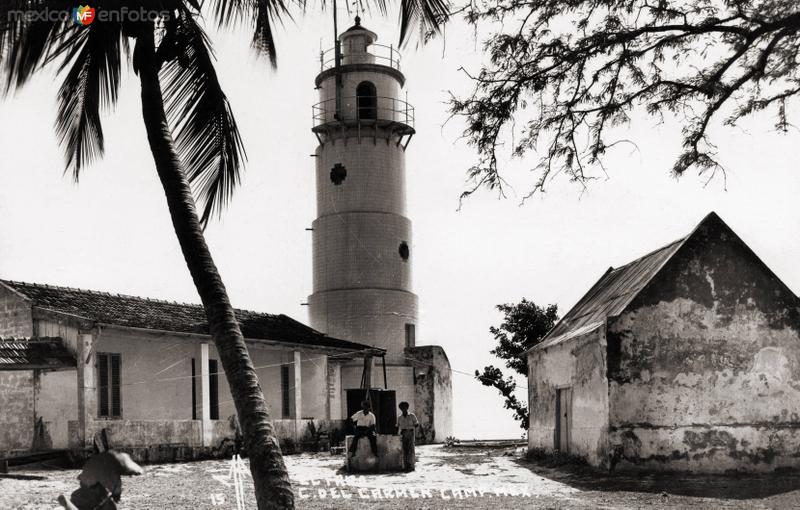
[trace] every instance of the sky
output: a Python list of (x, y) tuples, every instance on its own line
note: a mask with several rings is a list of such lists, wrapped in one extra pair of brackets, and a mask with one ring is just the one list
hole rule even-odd
[[(523, 433), (494, 390), (481, 386), (470, 374), (492, 362), (490, 328), (502, 319), (494, 306), (527, 298), (541, 305), (556, 302), (563, 313), (611, 266), (619, 266), (688, 233), (708, 213), (715, 210), (796, 293), (800, 290), (800, 231), (798, 130), (777, 134), (768, 114), (734, 128), (711, 127), (727, 176), (706, 183), (706, 177), (688, 174), (677, 180), (669, 172), (680, 147), (680, 124), (670, 118), (662, 123), (639, 114), (621, 134), (636, 141), (637, 149), (623, 148), (611, 153), (606, 161), (607, 175), (584, 188), (558, 176), (549, 183), (546, 192), (519, 204), (535, 178), (536, 155), (518, 161), (502, 160), (503, 174), (513, 187), (505, 200), (488, 191), (475, 194), (459, 207), (459, 194), (466, 188), (465, 173), (477, 158), (461, 137), (464, 125), (459, 118), (448, 120), (448, 94), (465, 94), (471, 87), (464, 70), (477, 71), (484, 57), (474, 31), (458, 20), (448, 27), (445, 36), (420, 49), (409, 44), (402, 62), (409, 102), (416, 107), (416, 135), (407, 149), (408, 213), (413, 223), (414, 289), (421, 299), (417, 343), (443, 345), (453, 366), (454, 435), (462, 439), (520, 437)], [(149, 151), (141, 118), (136, 77), (127, 71), (116, 110), (104, 118), (107, 152), (102, 160), (85, 170), (78, 184), (63, 174), (63, 158), (53, 133), (57, 79), (47, 70), (25, 88), (0, 103), (0, 278), (83, 288), (188, 302), (198, 301), (170, 223), (164, 198)], [(313, 12), (278, 30), (279, 68), (274, 71), (248, 48), (249, 34), (211, 32), (218, 58), (218, 73), (236, 114), (249, 159), (242, 184), (223, 218), (209, 226), (206, 237), (235, 307), (288, 315), (307, 323), (305, 302), (311, 290), (311, 236), (307, 230), (315, 216), (314, 163), (315, 138), (311, 132), (311, 106), (318, 101), (313, 79), (319, 71), (319, 50), (332, 46), (331, 16)], [(397, 44), (397, 18), (366, 14), (362, 24), (378, 33), (380, 43)], [(342, 9), (340, 27), (352, 24)]]

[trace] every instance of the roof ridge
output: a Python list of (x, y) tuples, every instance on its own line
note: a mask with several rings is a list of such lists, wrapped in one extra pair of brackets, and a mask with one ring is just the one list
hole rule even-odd
[(656, 253), (671, 247), (676, 244), (686, 241), (691, 234), (689, 234), (681, 238), (674, 240), (655, 249), (650, 251), (645, 254), (622, 265), (618, 267), (614, 268), (612, 266), (613, 271), (616, 271), (625, 268), (642, 260), (655, 254)]
[[(0, 278), (0, 282), (13, 287), (24, 295), (27, 295), (15, 287), (16, 285), (29, 286), (39, 288), (62, 290), (77, 292), (108, 297), (116, 297), (137, 300), (142, 302), (159, 303), (173, 305), (203, 308), (202, 303), (194, 303), (141, 296), (88, 289), (84, 288), (45, 284), (4, 279)], [(271, 317), (279, 317), (285, 314), (275, 314), (242, 308), (233, 307), (235, 312), (243, 312)]]
[(202, 307), (202, 304), (155, 298), (150, 297), (96, 290), (83, 288), (58, 285), (42, 284), (33, 282), (29, 282), (0, 279), (1, 282), (11, 286), (20, 285), (38, 288), (61, 290), (77, 292), (108, 297), (118, 297), (127, 299), (131, 299), (148, 302), (153, 302), (186, 306)]

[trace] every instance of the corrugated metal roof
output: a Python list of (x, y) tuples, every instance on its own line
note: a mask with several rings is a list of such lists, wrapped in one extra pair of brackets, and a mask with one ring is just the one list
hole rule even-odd
[[(31, 300), (36, 307), (80, 317), (97, 323), (138, 328), (187, 333), (209, 334), (204, 308), (200, 305), (165, 301), (132, 296), (87, 290), (4, 280), (0, 280), (2, 284)], [(332, 348), (353, 351), (360, 351), (373, 348), (367, 345), (327, 336), (283, 314), (278, 315), (235, 309), (235, 314), (245, 338)]]
[(675, 241), (619, 268), (610, 268), (598, 281), (556, 325), (535, 348), (544, 348), (576, 336), (575, 331), (588, 332), (603, 325), (608, 317), (619, 314), (655, 275), (680, 247), (687, 237)]
[(0, 338), (0, 370), (28, 370), (36, 368), (68, 368), (76, 366), (76, 359), (64, 344), (61, 338), (57, 337), (36, 338), (32, 339), (26, 338)]

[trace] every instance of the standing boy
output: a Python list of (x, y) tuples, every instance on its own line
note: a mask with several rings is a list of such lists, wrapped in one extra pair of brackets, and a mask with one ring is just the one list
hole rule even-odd
[(415, 441), (416, 427), (420, 425), (414, 413), (408, 413), (409, 405), (407, 402), (403, 401), (398, 406), (401, 412), (397, 419), (397, 425), (398, 431), (401, 437), (404, 461), (404, 466), (406, 471), (413, 471), (415, 462)]
[(368, 437), (373, 456), (378, 457), (377, 448), (377, 441), (375, 429), (376, 421), (376, 417), (371, 411), (371, 406), (369, 401), (365, 400), (361, 402), (362, 410), (354, 414), (351, 419), (355, 425), (355, 431), (353, 439), (350, 446), (350, 452), (354, 457), (357, 447), (358, 440), (362, 437)]

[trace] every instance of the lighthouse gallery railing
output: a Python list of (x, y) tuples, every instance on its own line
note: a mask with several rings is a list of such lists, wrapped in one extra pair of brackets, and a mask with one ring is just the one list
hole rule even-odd
[[(342, 45), (341, 65), (351, 64), (370, 63), (387, 66), (400, 71), (400, 53), (392, 46), (387, 46), (373, 43), (368, 46), (366, 51), (352, 51), (348, 44)], [(330, 48), (320, 53), (320, 72), (335, 67), (335, 48)]]
[(364, 102), (364, 97), (349, 96), (341, 98), (342, 107), (337, 118), (336, 113), (336, 100), (332, 98), (321, 102), (312, 107), (313, 123), (315, 127), (338, 122), (355, 122), (360, 121), (365, 123), (378, 122), (390, 122), (402, 124), (414, 128), (415, 116), (414, 107), (407, 102), (396, 98), (377, 96), (368, 97), (376, 101), (369, 104), (359, 105), (359, 99)]

